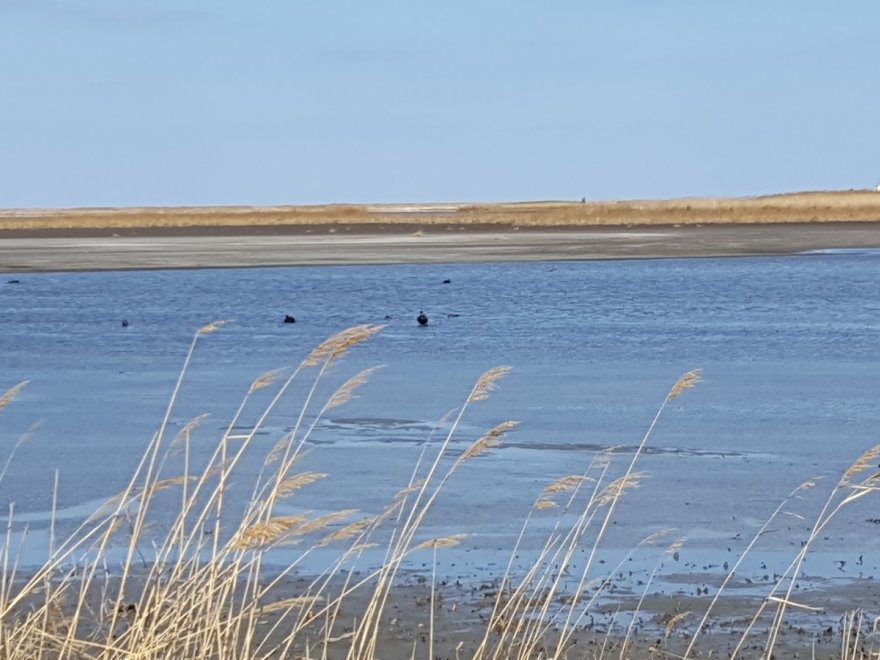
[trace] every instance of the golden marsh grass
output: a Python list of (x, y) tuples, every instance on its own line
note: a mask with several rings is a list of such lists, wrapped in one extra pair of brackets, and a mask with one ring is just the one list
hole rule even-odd
[[(434, 657), (439, 618), (455, 611), (457, 603), (445, 611), (436, 571), (438, 555), (466, 541), (468, 531), (425, 538), (424, 521), (468, 461), (497, 447), (517, 423), (503, 421), (461, 449), (453, 442), (469, 409), (501, 385), (509, 367), (485, 371), (458, 407), (426, 438), (411, 477), (381, 511), (367, 514), (347, 508), (325, 512), (282, 513), (277, 506), (332, 475), (299, 469), (302, 453), (312, 450), (312, 436), (323, 413), (347, 400), (375, 374), (373, 369), (362, 370), (325, 397), (319, 387), (332, 363), (380, 330), (375, 326), (359, 326), (340, 332), (318, 346), (285, 378), (274, 370), (253, 380), (203, 468), (191, 470), (190, 435), (202, 419), (196, 417), (171, 439), (165, 435), (197, 346), (222, 326), (209, 323), (194, 334), (164, 416), (125, 488), (65, 539), (52, 540), (47, 561), (34, 569), (23, 569), (13, 533), (14, 507), (0, 554), (0, 655), (4, 658), (323, 658)], [(671, 386), (631, 458), (616, 466), (613, 448), (593, 456), (580, 473), (567, 474), (537, 488), (502, 577), (488, 594), (480, 620), (469, 620), (467, 652), (462, 641), (455, 647), (455, 657), (492, 658), (703, 657), (714, 652), (707, 622), (740, 565), (773, 522), (790, 510), (815, 483), (806, 481), (779, 504), (732, 567), (697, 625), (697, 609), (679, 609), (661, 622), (655, 639), (636, 638), (636, 614), (641, 610), (663, 561), (683, 549), (687, 539), (677, 538), (661, 549), (629, 623), (591, 637), (591, 647), (578, 643), (609, 584), (636, 550), (670, 539), (671, 529), (650, 533), (613, 566), (601, 567), (598, 555), (619, 502), (648, 475), (635, 469), (668, 404), (699, 384), (699, 371), (688, 371)], [(733, 656), (774, 655), (790, 609), (813, 611), (793, 592), (807, 554), (842, 508), (879, 490), (876, 446), (856, 459), (827, 497), (804, 544), (764, 597), (756, 599), (753, 619), (743, 628)], [(417, 552), (433, 557), (420, 597), (424, 610), (403, 620), (414, 629), (404, 647), (388, 650), (389, 631), (401, 625), (394, 610), (404, 563)], [(839, 658), (874, 658), (880, 648), (877, 620), (860, 611), (847, 611), (840, 626)], [(265, 452), (253, 441), (294, 381), (306, 380), (302, 409), (293, 412), (293, 428)], [(262, 468), (247, 502), (234, 502), (228, 491), (245, 460), (262, 456)], [(542, 515), (549, 531), (524, 571), (514, 570), (514, 561), (533, 522)], [(309, 554), (332, 547), (338, 555), (319, 575), (298, 576), (294, 594), (283, 586), (296, 576)], [(281, 570), (263, 570), (269, 552), (294, 547), (294, 558)], [(154, 513), (176, 500), (173, 519), (156, 534)], [(385, 559), (351, 571), (366, 550), (378, 549)], [(267, 405), (254, 406), (253, 394), (274, 387)], [(0, 398), (4, 406), (13, 405), (22, 382)], [(117, 570), (107, 568), (112, 553), (125, 556)], [(255, 420), (246, 433), (232, 434), (249, 419)]]
[(516, 203), (402, 204), (379, 204), (373, 205), (339, 204), (299, 206), (177, 207), (44, 209), (0, 209), (0, 228), (12, 230), (58, 230), (164, 228), (240, 228), (264, 226), (343, 226), (352, 228), (382, 225), (501, 225), (531, 227), (578, 227), (636, 225), (794, 223), (813, 222), (880, 222), (880, 192), (869, 190), (821, 191), (734, 198), (713, 197), (660, 200), (520, 202)]

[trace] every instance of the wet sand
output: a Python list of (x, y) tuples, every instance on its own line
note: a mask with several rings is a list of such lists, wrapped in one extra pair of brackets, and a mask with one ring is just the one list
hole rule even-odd
[(422, 263), (708, 257), (794, 254), (812, 250), (880, 248), (880, 223), (862, 222), (715, 225), (671, 225), (544, 228), (473, 224), (426, 224), (327, 225), (89, 229), (15, 230), (0, 231), (0, 273), (60, 271), (364, 264)]

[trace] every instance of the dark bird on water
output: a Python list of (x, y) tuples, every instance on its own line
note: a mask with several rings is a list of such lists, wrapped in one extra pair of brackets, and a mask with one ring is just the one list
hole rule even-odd
[(428, 318), (424, 311), (420, 311), (419, 315), (417, 317), (417, 321), (420, 326), (426, 326), (428, 323)]
[(448, 278), (443, 280), (443, 284), (447, 284), (451, 283), (451, 279)]
[(284, 318), (284, 323), (295, 323), (296, 321), (294, 317), (288, 314), (286, 314)]
[(129, 326), (129, 323), (127, 319), (123, 319), (121, 323), (122, 327), (124, 328)]

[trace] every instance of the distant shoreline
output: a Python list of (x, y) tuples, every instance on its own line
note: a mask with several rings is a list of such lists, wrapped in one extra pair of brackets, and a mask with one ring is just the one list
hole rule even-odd
[(718, 257), (790, 255), (819, 250), (880, 249), (880, 222), (817, 222), (809, 223), (598, 226), (572, 227), (527, 227), (460, 223), (439, 225), (405, 224), (278, 226), (175, 227), (33, 230), (0, 233), (0, 273), (79, 271), (389, 264), (420, 264)]
[(880, 248), (880, 192), (864, 191), (808, 192), (745, 198), (708, 198), (669, 200), (534, 202), (483, 204), (403, 204), (240, 207), (111, 208), (43, 210), (37, 209), (0, 210), (0, 273), (62, 271), (332, 265), (714, 257), (794, 254), (811, 250)]
[(248, 228), (265, 233), (270, 227), (305, 228), (339, 226), (354, 229), (387, 231), (398, 225), (403, 230), (449, 225), (490, 228), (569, 228), (647, 226), (734, 225), (808, 223), (880, 223), (880, 192), (868, 190), (804, 192), (741, 198), (690, 198), (666, 200), (585, 201), (559, 201), (496, 203), (376, 204), (339, 204), (300, 206), (172, 207), (46, 209), (0, 209), (0, 237), (47, 235), (40, 233), (91, 232), (102, 230), (158, 230), (177, 231), (188, 229), (240, 231)]

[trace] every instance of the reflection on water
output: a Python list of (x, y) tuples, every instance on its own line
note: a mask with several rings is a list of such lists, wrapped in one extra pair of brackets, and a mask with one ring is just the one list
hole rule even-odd
[[(445, 499), (457, 517), (451, 531), (478, 530), (474, 542), (504, 547), (541, 487), (558, 476), (581, 470), (598, 450), (618, 446), (626, 453), (637, 445), (670, 385), (687, 369), (702, 368), (703, 383), (673, 402), (655, 431), (641, 465), (651, 478), (620, 507), (619, 541), (623, 546), (656, 527), (738, 529), (746, 512), (760, 521), (790, 489), (815, 474), (834, 480), (877, 437), (880, 384), (880, 252), (860, 251), (798, 257), (461, 265), (337, 267), (12, 275), (19, 284), (0, 283), (0, 390), (26, 379), (33, 381), (0, 416), (0, 460), (5, 460), (17, 438), (38, 420), (43, 426), (19, 448), (0, 490), (22, 516), (39, 525), (51, 505), (54, 468), (61, 468), (59, 506), (74, 513), (119, 490), (158, 424), (193, 331), (211, 320), (228, 319), (233, 323), (201, 340), (172, 419), (172, 432), (200, 413), (211, 415), (193, 435), (194, 456), (207, 456), (253, 378), (270, 369), (295, 367), (315, 344), (344, 327), (361, 323), (384, 323), (384, 331), (333, 368), (319, 395), (324, 396), (362, 367), (385, 364), (355, 398), (315, 428), (315, 445), (303, 465), (333, 475), (302, 493), (330, 511), (355, 493), (363, 510), (377, 510), (408, 478), (425, 438), (442, 436), (451, 428), (437, 420), (463, 401), (480, 372), (500, 364), (515, 368), (488, 401), (474, 404), (458, 428), (451, 446), (460, 450), (501, 419), (522, 421), (503, 449), (474, 460)], [(292, 427), (311, 382), (301, 379), (256, 441), (267, 448)], [(864, 526), (871, 516), (858, 509), (837, 528), (837, 538), (852, 534), (878, 549)], [(419, 328), (414, 317), (424, 308), (431, 322)], [(780, 535), (779, 547), (788, 547), (797, 531)], [(260, 464), (245, 465), (246, 475), (257, 475)], [(283, 324), (285, 313), (296, 317), (296, 324)], [(253, 410), (269, 401), (258, 394)], [(718, 542), (696, 535), (695, 544)], [(255, 413), (235, 433), (245, 433)]]

